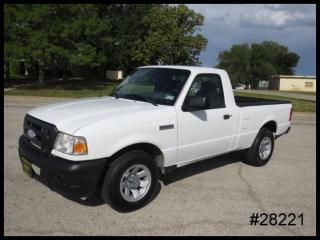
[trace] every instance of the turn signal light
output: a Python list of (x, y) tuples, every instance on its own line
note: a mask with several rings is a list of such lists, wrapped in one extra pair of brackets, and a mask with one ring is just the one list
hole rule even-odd
[(88, 152), (87, 145), (85, 139), (83, 139), (77, 138), (74, 143), (73, 150), (73, 154), (80, 155), (87, 154)]

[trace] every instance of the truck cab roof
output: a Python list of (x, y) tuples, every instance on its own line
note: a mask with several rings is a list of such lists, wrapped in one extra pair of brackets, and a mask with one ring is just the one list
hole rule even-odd
[(212, 73), (221, 72), (225, 72), (225, 70), (217, 68), (209, 67), (195, 66), (177, 65), (150, 65), (146, 66), (142, 66), (137, 68), (166, 68), (181, 69), (188, 70), (196, 72), (202, 72), (200, 73), (208, 72)]

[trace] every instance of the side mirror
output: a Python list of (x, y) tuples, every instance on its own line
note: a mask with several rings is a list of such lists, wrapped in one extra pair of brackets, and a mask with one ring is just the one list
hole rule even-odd
[(195, 111), (204, 109), (206, 106), (206, 97), (202, 97), (194, 96), (189, 98), (186, 104), (184, 104), (182, 110), (185, 111)]

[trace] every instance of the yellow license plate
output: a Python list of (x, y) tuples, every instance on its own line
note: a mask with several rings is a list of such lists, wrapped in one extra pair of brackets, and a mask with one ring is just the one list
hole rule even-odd
[(23, 157), (21, 157), (22, 168), (25, 173), (29, 176), (31, 177), (33, 172), (32, 169), (31, 163), (28, 161)]

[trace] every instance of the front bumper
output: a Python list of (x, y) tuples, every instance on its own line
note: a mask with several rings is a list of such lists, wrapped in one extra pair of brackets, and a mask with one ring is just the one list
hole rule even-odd
[(39, 180), (53, 190), (62, 194), (66, 195), (82, 197), (83, 196), (87, 196), (93, 193), (102, 177), (105, 169), (106, 159), (101, 159), (86, 161), (81, 161), (77, 162), (64, 159), (50, 154), (47, 155), (31, 147), (26, 141), (23, 135), (19, 139), (19, 158), (23, 157), (30, 163), (40, 168), (40, 175), (38, 175), (33, 171), (32, 176)]

